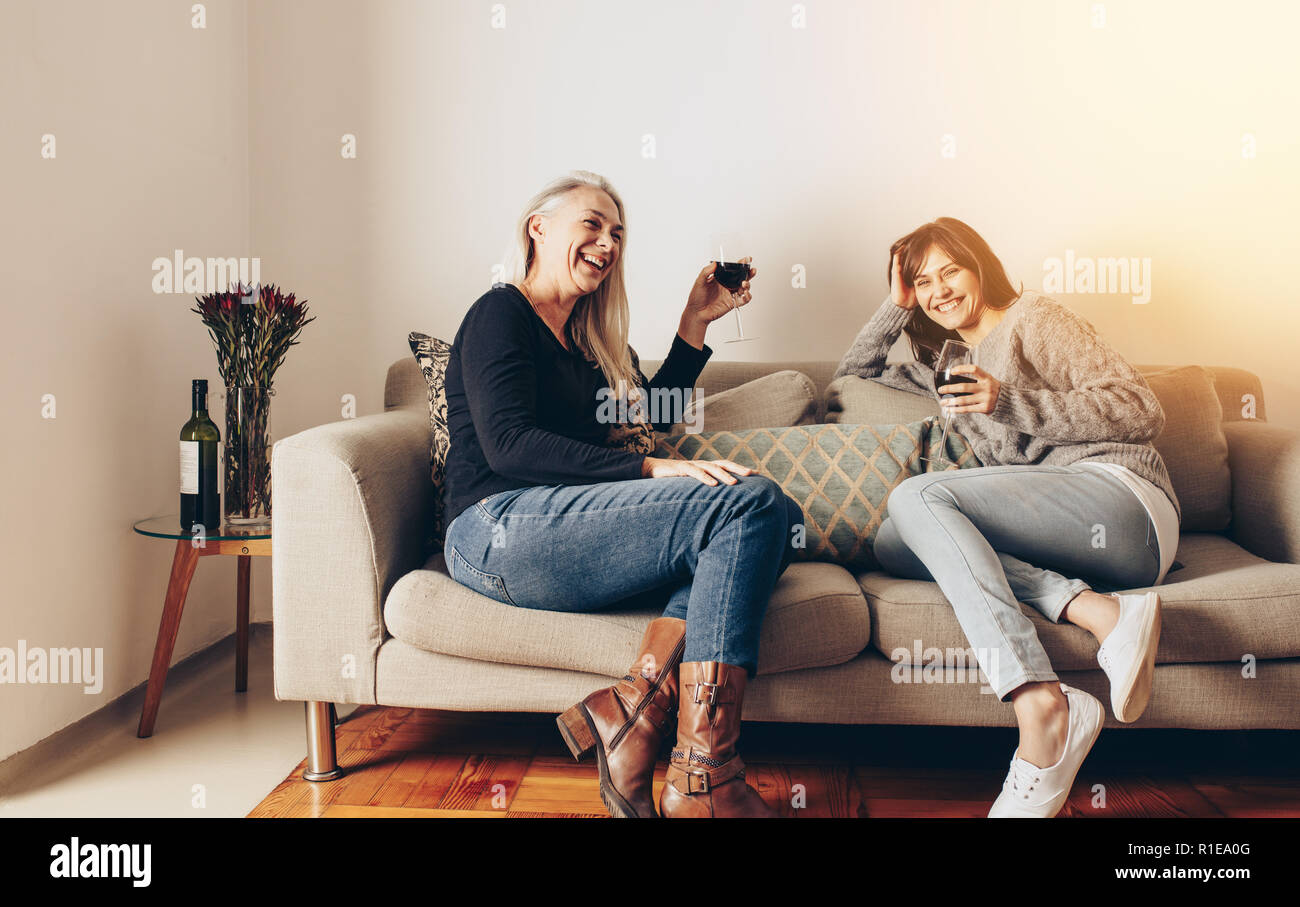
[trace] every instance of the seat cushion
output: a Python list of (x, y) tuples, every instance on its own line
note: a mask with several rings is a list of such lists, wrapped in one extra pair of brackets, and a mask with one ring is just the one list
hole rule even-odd
[(963, 437), (949, 433), (943, 453), (957, 466), (921, 460), (936, 454), (943, 424), (932, 419), (908, 424), (884, 425), (821, 424), (673, 435), (659, 439), (654, 455), (665, 458), (710, 460), (727, 459), (752, 468), (777, 482), (788, 496), (802, 505), (805, 536), (792, 538), (796, 559), (829, 561), (856, 571), (878, 567), (871, 547), (886, 513), (886, 501), (891, 491), (909, 477), (926, 472), (980, 465)]
[[(1238, 662), (1248, 655), (1258, 660), (1300, 657), (1300, 565), (1269, 562), (1254, 556), (1224, 536), (1208, 533), (1183, 533), (1176, 558), (1185, 566), (1168, 574), (1164, 583), (1154, 589), (1161, 595), (1163, 616), (1156, 663)], [(872, 646), (887, 657), (904, 650), (914, 654), (918, 648), (963, 649), (969, 645), (946, 598), (934, 582), (897, 578), (880, 571), (859, 573), (858, 579), (872, 610)], [(1096, 668), (1097, 641), (1085, 630), (1069, 623), (1054, 624), (1023, 603), (1020, 610), (1029, 616), (1052, 663), (1057, 670), (1088, 670)]]
[[(518, 608), (496, 602), (455, 582), (448, 573), (441, 552), (419, 569), (406, 574), (390, 589), (383, 613), (388, 632), (401, 641), (428, 651), (486, 661), (573, 670), (618, 677), (635, 661), (637, 647), (649, 622), (662, 613), (662, 608), (617, 609), (584, 614)], [(841, 664), (854, 658), (869, 645), (870, 619), (865, 599), (854, 577), (841, 566), (822, 563), (793, 563), (778, 580), (767, 609), (760, 639), (758, 674), (771, 674)]]

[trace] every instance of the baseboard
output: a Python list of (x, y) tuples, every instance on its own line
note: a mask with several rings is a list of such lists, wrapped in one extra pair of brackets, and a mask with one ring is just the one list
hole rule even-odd
[[(106, 730), (134, 716), (132, 720), (137, 723), (143, 706), (147, 679), (103, 706), (10, 756), (0, 763), (0, 797), (12, 779), (47, 761), (51, 754), (60, 752), (72, 742)], [(234, 656), (235, 632), (228, 635), (195, 652), (172, 665), (168, 672), (168, 686), (172, 687), (187, 675)], [(272, 632), (272, 623), (267, 620), (249, 624), (250, 641)]]

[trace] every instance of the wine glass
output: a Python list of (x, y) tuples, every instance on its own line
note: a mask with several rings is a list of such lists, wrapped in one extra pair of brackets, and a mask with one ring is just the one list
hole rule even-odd
[[(972, 375), (962, 374), (952, 374), (951, 369), (958, 365), (971, 363), (971, 346), (963, 341), (949, 339), (944, 341), (934, 365), (934, 384), (937, 393), (939, 387), (946, 385), (975, 383), (976, 379)], [(937, 465), (956, 465), (945, 456), (946, 441), (954, 414), (950, 411), (945, 413), (944, 427), (937, 449), (937, 453), (930, 457), (920, 457), (920, 459)], [(949, 393), (942, 396), (942, 400), (952, 400), (966, 395)]]
[(709, 259), (717, 265), (714, 275), (718, 284), (729, 292), (737, 327), (738, 336), (724, 341), (728, 343), (755, 340), (759, 338), (744, 335), (740, 312), (740, 306), (736, 304), (735, 294), (740, 290), (741, 283), (750, 276), (749, 266), (739, 260), (745, 256), (743, 238), (737, 232), (718, 232), (710, 235), (707, 252)]

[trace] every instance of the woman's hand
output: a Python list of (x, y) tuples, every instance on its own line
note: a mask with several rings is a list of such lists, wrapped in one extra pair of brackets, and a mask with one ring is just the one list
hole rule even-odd
[(976, 379), (976, 384), (960, 383), (943, 385), (937, 388), (938, 394), (965, 394), (965, 396), (954, 397), (951, 401), (941, 401), (944, 414), (978, 413), (991, 414), (996, 405), (1001, 385), (997, 379), (977, 365), (966, 363), (952, 367), (951, 373), (973, 375)]
[(643, 461), (642, 476), (653, 478), (680, 476), (691, 476), (708, 485), (718, 485), (718, 478), (729, 484), (736, 484), (737, 480), (730, 473), (744, 476), (754, 474), (755, 470), (729, 460), (686, 460), (657, 458), (646, 456)]
[(891, 258), (891, 297), (894, 304), (900, 308), (909, 309), (915, 308), (918, 303), (914, 288), (905, 284), (902, 278), (899, 257), (895, 252)]
[[(742, 282), (738, 291), (729, 291), (718, 283), (714, 274), (717, 264), (710, 261), (700, 272), (690, 292), (683, 316), (704, 324), (711, 322), (730, 312), (735, 307), (742, 306), (751, 300), (750, 282), (758, 271), (751, 265), (749, 269), (749, 277)], [(738, 260), (742, 263), (749, 264), (753, 259), (747, 256)]]

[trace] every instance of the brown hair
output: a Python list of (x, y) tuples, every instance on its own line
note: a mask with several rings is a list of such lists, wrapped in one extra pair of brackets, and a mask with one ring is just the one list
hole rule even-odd
[[(974, 230), (962, 221), (949, 217), (942, 217), (917, 229), (891, 244), (888, 270), (892, 268), (894, 254), (899, 256), (900, 274), (905, 285), (911, 289), (930, 248), (935, 245), (957, 264), (975, 272), (979, 282), (981, 303), (997, 310), (1010, 306), (1022, 293), (1013, 287), (1002, 264), (986, 241)], [(931, 319), (918, 303), (903, 329), (910, 342), (913, 354), (917, 360), (932, 368), (945, 339), (962, 339), (957, 332), (943, 328)]]

